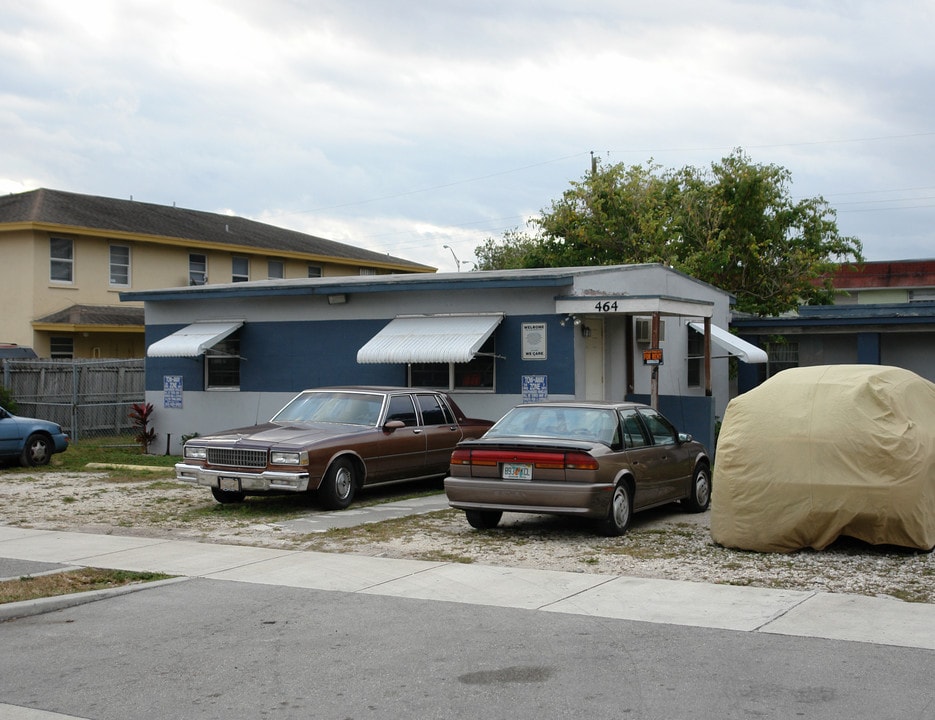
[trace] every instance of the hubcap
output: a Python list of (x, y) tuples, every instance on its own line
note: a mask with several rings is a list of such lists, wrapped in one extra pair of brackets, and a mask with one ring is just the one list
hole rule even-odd
[(40, 442), (36, 442), (31, 448), (30, 454), (33, 460), (37, 462), (41, 461), (45, 458), (46, 454), (45, 450), (45, 445)]
[(352, 486), (352, 475), (349, 469), (345, 468), (340, 468), (336, 474), (335, 483), (336, 494), (342, 499), (348, 497)]
[(627, 523), (630, 509), (626, 494), (622, 488), (618, 487), (614, 492), (613, 503), (613, 516), (615, 525), (619, 528), (625, 527)]
[(696, 495), (697, 501), (701, 506), (707, 503), (710, 491), (707, 473), (701, 471), (696, 478)]

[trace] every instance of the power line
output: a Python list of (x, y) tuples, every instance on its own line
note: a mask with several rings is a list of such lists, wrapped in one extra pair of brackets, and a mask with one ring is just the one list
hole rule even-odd
[[(436, 191), (514, 174), (576, 158), (593, 157), (595, 151), (583, 151), (500, 171), (392, 194), (284, 213), (267, 219), (315, 213), (363, 205)], [(639, 153), (650, 156), (657, 154), (677, 152), (707, 152), (740, 149), (768, 149), (847, 144), (909, 139), (935, 136), (935, 130), (917, 133), (853, 138), (746, 145), (670, 148), (651, 150), (606, 150), (606, 154), (621, 153), (632, 154)], [(859, 205), (907, 202), (934, 199), (930, 197), (908, 197), (846, 202), (834, 204), (836, 209), (841, 205)], [(921, 205), (886, 207), (853, 207), (840, 209), (843, 213), (874, 212), (928, 208), (933, 205)], [(837, 197), (886, 193), (914, 192), (932, 189), (929, 187), (886, 190), (858, 191), (826, 195), (822, 197)], [(481, 225), (488, 222), (499, 223), (512, 217), (453, 223), (434, 223), (443, 234), (445, 228), (464, 228)], [(412, 230), (400, 230), (395, 232), (355, 236), (361, 240), (368, 239), (388, 238), (394, 235), (412, 234)], [(402, 249), (424, 246), (424, 240), (414, 238), (412, 242), (393, 246)], [(486, 228), (487, 233), (502, 232), (517, 227), (516, 223), (505, 226)], [(523, 216), (512, 216), (521, 221)]]
[(702, 147), (680, 147), (651, 150), (608, 150), (607, 153), (635, 154), (639, 153), (653, 155), (659, 153), (684, 152), (701, 152), (720, 151), (738, 149), (771, 149), (775, 148), (843, 144), (915, 138), (935, 136), (935, 131), (907, 134), (858, 138), (792, 142), (750, 145), (739, 144)]
[(292, 211), (275, 217), (284, 217), (290, 215), (320, 212), (354, 206), (367, 204), (425, 193), (512, 174), (560, 162), (587, 154), (588, 153), (577, 153), (516, 168), (491, 173), (486, 175), (469, 178), (393, 194), (332, 205), (303, 210)]

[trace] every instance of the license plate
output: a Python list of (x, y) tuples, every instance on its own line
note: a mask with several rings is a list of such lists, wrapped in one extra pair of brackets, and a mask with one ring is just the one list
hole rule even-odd
[(223, 491), (240, 492), (240, 482), (239, 478), (227, 477), (219, 477), (219, 489)]
[(532, 476), (532, 465), (520, 463), (504, 463), (502, 470), (502, 479), (509, 480), (531, 480)]

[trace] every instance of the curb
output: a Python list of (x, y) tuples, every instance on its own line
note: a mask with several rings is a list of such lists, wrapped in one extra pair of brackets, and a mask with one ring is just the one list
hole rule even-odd
[(185, 581), (191, 579), (185, 576), (156, 581), (125, 585), (120, 587), (54, 596), (4, 604), (0, 605), (0, 622), (48, 613), (136, 592), (147, 589)]

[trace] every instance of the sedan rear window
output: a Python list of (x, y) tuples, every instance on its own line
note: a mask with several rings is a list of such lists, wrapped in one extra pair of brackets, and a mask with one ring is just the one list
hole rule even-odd
[(614, 411), (592, 408), (579, 408), (541, 407), (530, 406), (515, 408), (508, 413), (487, 432), (486, 437), (499, 437), (522, 436), (579, 439), (612, 445), (617, 434), (617, 423)]

